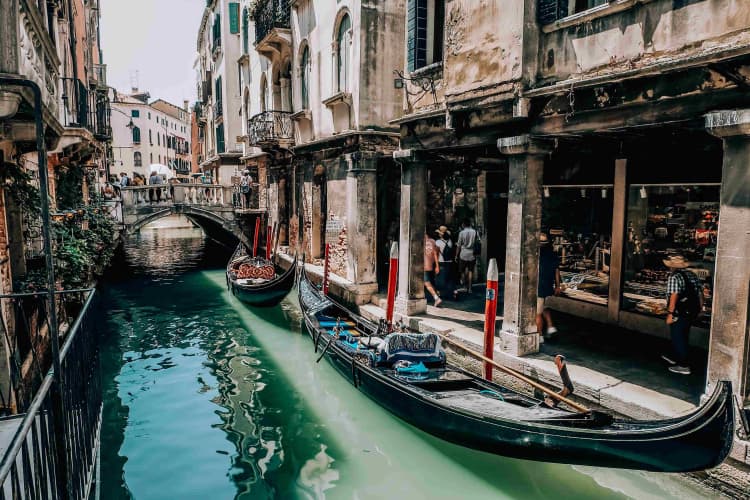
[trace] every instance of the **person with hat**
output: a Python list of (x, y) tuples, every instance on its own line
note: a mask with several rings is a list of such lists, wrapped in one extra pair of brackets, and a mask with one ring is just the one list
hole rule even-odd
[(451, 294), (455, 295), (455, 291), (452, 285), (452, 279), (453, 275), (452, 268), (455, 256), (454, 247), (451, 237), (451, 233), (445, 225), (441, 225), (435, 232), (437, 234), (436, 245), (438, 253), (438, 259), (441, 272), (436, 278), (436, 286), (439, 292), (444, 296)]
[[(554, 252), (549, 243), (549, 238), (545, 233), (541, 233), (539, 239), (539, 244), (540, 248), (539, 255), (538, 284), (536, 325), (539, 336), (539, 342), (543, 343), (557, 332), (553, 322), (550, 309), (545, 307), (546, 298), (553, 295), (559, 295), (561, 290), (561, 280), (559, 268), (559, 258)], [(546, 331), (544, 328), (546, 322)]]
[(667, 301), (667, 311), (666, 324), (668, 325), (673, 351), (672, 355), (661, 355), (663, 359), (669, 364), (669, 371), (684, 375), (690, 375), (691, 371), (688, 365), (689, 334), (691, 325), (700, 314), (703, 308), (702, 284), (698, 277), (691, 271), (687, 270), (689, 264), (683, 255), (673, 255), (663, 260), (664, 265), (671, 271), (667, 281), (666, 297)]

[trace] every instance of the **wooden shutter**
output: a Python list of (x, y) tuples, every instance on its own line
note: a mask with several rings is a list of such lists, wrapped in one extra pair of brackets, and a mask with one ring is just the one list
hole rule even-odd
[(537, 16), (538, 22), (542, 25), (550, 24), (566, 16), (567, 14), (567, 8), (568, 0), (538, 0), (537, 7)]
[(229, 7), (230, 33), (235, 34), (239, 33), (240, 28), (239, 25), (239, 2), (230, 2)]
[(410, 72), (426, 65), (426, 60), (427, 16), (427, 0), (408, 0), (407, 9), (407, 67)]

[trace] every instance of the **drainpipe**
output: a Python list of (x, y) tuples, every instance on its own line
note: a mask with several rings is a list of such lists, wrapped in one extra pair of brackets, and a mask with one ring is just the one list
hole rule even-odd
[(49, 329), (53, 361), (53, 376), (54, 384), (52, 393), (54, 436), (56, 452), (56, 479), (58, 492), (63, 499), (71, 498), (71, 492), (68, 488), (68, 469), (66, 443), (66, 432), (64, 422), (63, 382), (62, 378), (58, 331), (55, 300), (55, 280), (50, 221), (50, 210), (48, 196), (48, 176), (46, 148), (44, 138), (43, 110), (41, 89), (36, 83), (30, 80), (0, 76), (0, 85), (25, 87), (31, 90), (34, 96), (34, 112), (36, 131), (36, 145), (38, 156), (38, 160), (42, 225), (47, 272), (47, 290)]

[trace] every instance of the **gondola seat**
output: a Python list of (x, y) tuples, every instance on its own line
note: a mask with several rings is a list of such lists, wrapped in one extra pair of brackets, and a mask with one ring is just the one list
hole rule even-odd
[(380, 358), (378, 364), (382, 366), (391, 366), (398, 361), (403, 360), (415, 363), (421, 362), (430, 367), (440, 367), (445, 365), (446, 359), (445, 353), (441, 346), (441, 341), (439, 336), (433, 333), (423, 334), (401, 333), (392, 333), (385, 337), (383, 344), (380, 351)]

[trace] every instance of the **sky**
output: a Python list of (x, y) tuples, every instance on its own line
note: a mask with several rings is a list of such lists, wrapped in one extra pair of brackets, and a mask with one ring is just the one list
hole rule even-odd
[(205, 0), (100, 0), (101, 17), (100, 22), (101, 44), (104, 62), (107, 66), (108, 85), (114, 87), (121, 92), (129, 92), (135, 80), (140, 91), (149, 91), (152, 100), (163, 99), (181, 107), (185, 98), (192, 102), (196, 100), (196, 79), (193, 67), (196, 56), (196, 40), (202, 14), (206, 4)]

